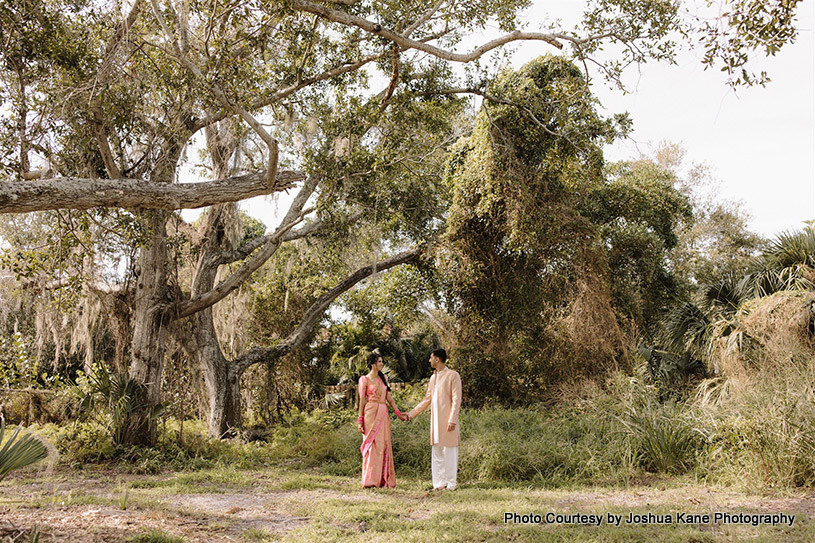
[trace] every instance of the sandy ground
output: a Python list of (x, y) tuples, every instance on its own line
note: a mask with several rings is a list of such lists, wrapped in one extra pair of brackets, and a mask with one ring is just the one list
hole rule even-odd
[[(247, 530), (255, 529), (279, 537), (312, 520), (307, 516), (293, 516), (285, 511), (285, 504), (316, 504), (329, 499), (377, 500), (376, 496), (356, 493), (351, 497), (345, 489), (301, 489), (269, 491), (259, 484), (252, 488), (208, 492), (204, 486), (199, 493), (164, 493), (159, 489), (141, 493), (135, 488), (129, 491), (126, 508), (122, 508), (123, 487), (163, 477), (113, 474), (109, 476), (86, 476), (75, 473), (63, 473), (53, 477), (7, 479), (0, 489), (0, 543), (28, 541), (30, 528), (37, 525), (42, 534), (40, 541), (99, 542), (119, 543), (153, 528), (184, 538), (189, 542), (215, 542), (246, 541)], [(792, 497), (762, 497), (724, 491), (715, 491), (702, 486), (689, 485), (669, 488), (642, 487), (588, 491), (557, 490), (540, 492), (540, 497), (558, 508), (574, 510), (594, 510), (612, 507), (670, 506), (685, 505), (712, 510), (745, 510), (804, 514), (811, 519), (815, 514), (815, 495)], [(411, 511), (411, 518), (418, 521), (433, 513), (419, 509)]]
[[(113, 480), (72, 476), (70, 480), (51, 482), (21, 480), (0, 490), (0, 543), (8, 541), (28, 541), (28, 536), (22, 537), (20, 533), (37, 526), (42, 534), (41, 541), (100, 542), (120, 542), (154, 528), (183, 538), (190, 542), (222, 542), (242, 540), (241, 534), (252, 528), (280, 535), (308, 521), (306, 517), (295, 517), (276, 510), (274, 505), (283, 493), (243, 492), (168, 494), (151, 499), (135, 498), (137, 490), (128, 490), (128, 504), (122, 509), (123, 486), (133, 481), (144, 480), (145, 476), (124, 476), (117, 474)], [(83, 503), (83, 501), (108, 502), (113, 500), (117, 505)]]

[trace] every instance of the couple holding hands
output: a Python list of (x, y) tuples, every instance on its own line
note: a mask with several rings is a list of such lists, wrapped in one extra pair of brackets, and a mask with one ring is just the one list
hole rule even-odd
[(444, 349), (435, 349), (430, 355), (429, 361), (435, 372), (430, 379), (425, 396), (409, 413), (403, 413), (395, 406), (387, 379), (381, 371), (384, 364), (381, 356), (377, 353), (370, 354), (367, 361), (369, 373), (361, 377), (358, 384), (359, 404), (358, 428), (363, 435), (362, 451), (362, 487), (395, 487), (395, 472), (392, 451), (391, 431), (388, 404), (392, 407), (400, 421), (409, 421), (430, 407), (431, 413), (430, 435), (432, 450), (432, 477), (434, 490), (452, 490), (456, 488), (458, 449), (460, 435), (458, 421), (461, 402), (461, 381), (458, 373), (446, 367), (447, 356)]

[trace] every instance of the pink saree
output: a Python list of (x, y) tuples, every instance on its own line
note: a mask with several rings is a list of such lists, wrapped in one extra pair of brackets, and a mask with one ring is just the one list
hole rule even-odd
[(363, 414), (365, 432), (360, 450), (362, 454), (362, 487), (395, 487), (395, 472), (392, 452), (391, 429), (388, 407), (385, 401), (387, 390), (383, 383), (378, 379), (374, 382), (370, 381), (367, 376), (362, 376), (359, 381), (358, 390), (360, 398), (367, 398), (367, 403)]

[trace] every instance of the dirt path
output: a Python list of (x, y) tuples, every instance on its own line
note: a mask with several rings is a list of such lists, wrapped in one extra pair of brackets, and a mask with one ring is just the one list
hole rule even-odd
[(176, 493), (161, 494), (160, 485), (152, 492), (141, 491), (138, 487), (162, 481), (161, 477), (130, 476), (115, 474), (108, 480), (74, 474), (64, 474), (56, 480), (19, 480), (0, 488), (0, 542), (34, 526), (42, 532), (45, 541), (98, 542), (120, 542), (153, 529), (185, 538), (189, 542), (224, 542), (241, 540), (241, 535), (253, 529), (270, 535), (282, 535), (308, 521), (308, 517), (298, 517), (276, 510), (274, 505), (282, 492), (253, 492), (250, 488), (240, 492)]
[[(242, 472), (241, 483), (186, 474), (139, 476), (117, 474), (85, 475), (74, 472), (63, 472), (49, 476), (9, 478), (0, 485), (0, 541), (29, 541), (26, 533), (36, 526), (42, 533), (40, 541), (103, 542), (118, 543), (153, 529), (194, 542), (265, 541), (277, 540), (313, 522), (335, 524), (337, 530), (352, 535), (366, 531), (365, 522), (339, 522), (340, 515), (321, 512), (323, 505), (388, 501), (403, 511), (404, 522), (423, 522), (438, 512), (438, 498), (425, 492), (415, 482), (413, 488), (382, 493), (363, 492), (356, 487), (356, 481), (327, 477), (318, 484), (308, 480), (298, 488), (299, 480), (278, 480), (267, 472)], [(668, 488), (640, 487), (625, 489), (515, 491), (507, 489), (487, 490), (471, 489), (454, 495), (460, 509), (475, 500), (525, 499), (538, 508), (545, 507), (563, 511), (593, 511), (620, 508), (672, 508), (680, 510), (747, 510), (755, 512), (783, 512), (815, 518), (815, 495), (763, 497), (726, 491), (715, 491), (699, 485), (679, 485)], [(501, 526), (498, 519), (486, 522), (488, 529), (498, 530)]]

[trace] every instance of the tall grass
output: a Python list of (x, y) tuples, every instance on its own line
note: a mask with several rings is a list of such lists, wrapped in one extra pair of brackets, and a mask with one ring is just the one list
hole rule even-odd
[[(658, 390), (647, 382), (644, 365), (632, 375), (614, 374), (601, 386), (575, 387), (558, 407), (507, 408), (493, 407), (474, 409), (463, 407), (460, 420), (462, 439), (459, 454), (459, 481), (463, 484), (519, 484), (547, 487), (578, 485), (626, 485), (650, 473), (752, 489), (806, 487), (815, 486), (815, 365), (801, 357), (791, 356), (785, 366), (754, 375), (748, 384), (720, 378), (703, 382), (696, 397), (684, 403), (660, 402)], [(293, 411), (278, 425), (264, 433), (266, 441), (210, 440), (202, 423), (185, 422), (183, 442), (177, 434), (176, 424), (170, 421), (157, 449), (118, 449), (103, 428), (84, 423), (66, 427), (48, 426), (41, 430), (55, 441), (64, 458), (80, 467), (93, 462), (117, 462), (130, 471), (194, 470), (225, 465), (235, 469), (278, 466), (318, 468), (326, 473), (356, 478), (360, 470), (360, 435), (355, 427), (355, 412), (349, 409), (306, 412)], [(392, 419), (393, 448), (397, 477), (430, 477), (429, 415), (425, 414), (407, 423)], [(408, 390), (409, 398), (397, 397), (397, 403), (404, 408), (416, 402), (421, 391)]]
[(697, 453), (701, 446), (702, 431), (687, 420), (682, 409), (672, 404), (656, 407), (650, 405), (640, 410), (631, 410), (623, 422), (631, 437), (637, 463), (649, 471), (677, 474), (685, 473), (695, 464)]
[[(771, 367), (757, 372), (749, 378), (749, 382), (735, 385), (722, 380), (714, 385), (703, 384), (694, 403), (694, 412), (699, 424), (708, 427), (709, 445), (701, 465), (707, 477), (725, 483), (748, 482), (755, 487), (812, 487), (815, 483), (815, 368), (812, 361), (801, 353), (793, 354), (785, 361), (778, 361)], [(723, 387), (727, 387), (724, 393), (717, 391)]]

